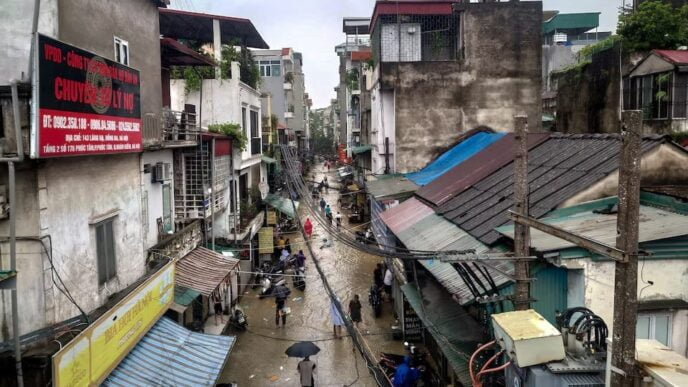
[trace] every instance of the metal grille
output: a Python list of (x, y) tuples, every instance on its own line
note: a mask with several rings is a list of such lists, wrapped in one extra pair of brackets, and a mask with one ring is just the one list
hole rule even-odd
[(644, 119), (661, 119), (686, 118), (688, 111), (688, 74), (680, 73), (668, 73), (651, 74), (638, 77), (628, 78), (624, 79), (623, 96), (624, 108), (628, 110), (642, 110)]
[(383, 15), (379, 19), (371, 37), (373, 55), (375, 62), (406, 62), (429, 61), (449, 61), (458, 59), (460, 38), (459, 33), (459, 18), (455, 15), (398, 15)]

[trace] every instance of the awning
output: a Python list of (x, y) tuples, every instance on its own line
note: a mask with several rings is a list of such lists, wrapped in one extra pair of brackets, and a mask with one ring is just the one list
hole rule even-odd
[(262, 155), (261, 158), (262, 161), (267, 164), (275, 164), (278, 162), (275, 159), (264, 155)]
[(205, 296), (210, 296), (239, 264), (239, 260), (233, 258), (225, 257), (221, 254), (202, 247), (198, 247), (192, 251), (181, 259), (176, 264), (176, 284), (196, 291)]
[(170, 308), (178, 312), (180, 311), (183, 312), (200, 294), (200, 293), (192, 289), (187, 288), (183, 286), (175, 286), (174, 302)]
[(383, 175), (372, 181), (367, 182), (367, 187), (368, 191), (374, 198), (379, 200), (388, 199), (403, 199), (412, 195), (412, 194), (420, 187), (403, 175), (399, 175), (387, 177), (389, 175)]
[(471, 355), (477, 347), (478, 343), (483, 342), (482, 329), (478, 323), (439, 286), (430, 280), (422, 287), (422, 298), (415, 283), (407, 283), (400, 288), (409, 303), (423, 323), (427, 330), (434, 338), (437, 344), (461, 382), (465, 385), (471, 385), (468, 364)]
[(371, 145), (360, 145), (362, 146), (358, 146), (352, 147), (352, 153), (355, 154), (360, 154), (369, 151), (371, 151), (372, 147)]
[(106, 386), (214, 386), (224, 366), (235, 340), (234, 336), (210, 335), (192, 332), (175, 323), (171, 319), (163, 317), (154, 325), (102, 384)]
[(201, 54), (171, 38), (163, 38), (160, 40), (161, 48), (161, 61), (164, 67), (175, 66), (215, 66), (215, 61), (211, 58)]
[[(264, 201), (265, 203), (279, 211), (292, 219), (295, 219), (294, 207), (291, 200), (278, 196), (274, 194), (268, 194)], [(295, 200), (294, 204), (297, 210), (299, 206), (299, 202)]]

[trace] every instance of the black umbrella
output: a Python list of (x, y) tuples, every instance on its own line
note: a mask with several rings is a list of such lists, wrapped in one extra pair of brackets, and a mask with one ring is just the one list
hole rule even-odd
[(309, 341), (303, 341), (292, 345), (284, 352), (290, 357), (296, 357), (303, 358), (317, 354), (321, 349), (313, 343)]
[(292, 292), (286, 286), (282, 285), (277, 285), (274, 290), (273, 292), (274, 296), (278, 299), (286, 299), (289, 295)]

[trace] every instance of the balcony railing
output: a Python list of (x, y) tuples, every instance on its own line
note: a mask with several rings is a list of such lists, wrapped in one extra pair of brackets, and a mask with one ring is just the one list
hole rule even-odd
[(251, 155), (253, 155), (260, 154), (262, 150), (262, 139), (259, 137), (255, 138), (251, 138)]
[(180, 111), (174, 111), (167, 109), (163, 109), (162, 114), (162, 120), (153, 114), (148, 114), (144, 117), (143, 134), (145, 148), (159, 148), (164, 147), (168, 148), (192, 146), (197, 145), (201, 130), (197, 122), (195, 113)]

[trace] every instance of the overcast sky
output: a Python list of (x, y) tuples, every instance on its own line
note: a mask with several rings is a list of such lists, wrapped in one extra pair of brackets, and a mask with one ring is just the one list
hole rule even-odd
[[(359, 16), (370, 17), (375, 0), (232, 0), (228, 1), (206, 0), (171, 0), (171, 7), (191, 11), (246, 18), (250, 19), (264, 39), (271, 48), (291, 47), (303, 53), (305, 78), (307, 91), (313, 99), (314, 109), (328, 105), (331, 98), (335, 97), (334, 88), (338, 81), (338, 59), (334, 51), (334, 46), (344, 41), (341, 18), (349, 16)], [(623, 0), (543, 0), (543, 9), (556, 9), (562, 12), (601, 12), (599, 31), (615, 30), (618, 10)]]

